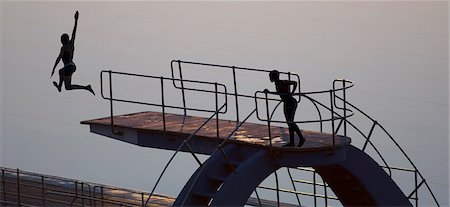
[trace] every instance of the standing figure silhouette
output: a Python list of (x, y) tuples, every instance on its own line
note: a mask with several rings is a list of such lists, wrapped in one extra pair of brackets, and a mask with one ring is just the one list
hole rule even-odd
[[(305, 140), (298, 126), (294, 121), (295, 114), (298, 104), (296, 99), (292, 95), (296, 89), (297, 85), (297, 82), (288, 80), (280, 80), (279, 75), (280, 73), (276, 70), (274, 70), (269, 73), (270, 81), (274, 82), (277, 92), (271, 92), (267, 89), (264, 90), (265, 93), (270, 93), (279, 95), (283, 103), (283, 108), (288, 127), (289, 128), (290, 142), (283, 146), (295, 146), (294, 137), (294, 133), (298, 133), (297, 134), (300, 139), (300, 141), (296, 147), (300, 147), (304, 144)], [(294, 86), (292, 90), (290, 90), (290, 85)]]
[(61, 35), (61, 41), (62, 45), (59, 56), (57, 58), (51, 74), (51, 78), (55, 71), (55, 69), (62, 58), (63, 64), (64, 62), (64, 67), (59, 70), (59, 84), (55, 80), (53, 83), (60, 93), (63, 82), (66, 90), (73, 90), (80, 89), (87, 90), (94, 95), (96, 95), (92, 89), (91, 85), (84, 86), (72, 84), (71, 81), (73, 73), (76, 71), (76, 66), (73, 61), (74, 49), (74, 44), (76, 33), (78, 19), (79, 13), (77, 10), (74, 16), (75, 20), (75, 24), (73, 30), (71, 39), (69, 39), (69, 34), (65, 33)]

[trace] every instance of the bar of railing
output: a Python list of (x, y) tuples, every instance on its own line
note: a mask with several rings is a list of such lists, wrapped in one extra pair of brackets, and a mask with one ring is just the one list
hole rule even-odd
[[(394, 144), (402, 154), (417, 173), (419, 177), (423, 180), (425, 180), (425, 179), (418, 169), (407, 154), (405, 152), (389, 132), (381, 125), (374, 119), (368, 115), (360, 109), (352, 104), (346, 100), (346, 104), (354, 109), (370, 120), (380, 128), (388, 137)], [(376, 148), (362, 132), (354, 125), (349, 122), (348, 123), (356, 130), (366, 139), (366, 143), (367, 143), (371, 144), (383, 161), (387, 167), (387, 163), (381, 155)], [(424, 183), (433, 200), (437, 206), (440, 206), (438, 201), (431, 188), (426, 181)], [(343, 98), (336, 96), (337, 99), (343, 100)], [(390, 170), (392, 168), (388, 168), (390, 175), (392, 174)]]
[[(295, 191), (281, 188), (280, 187), (279, 192), (286, 193), (296, 194), (304, 196), (312, 197), (316, 196), (317, 198), (321, 198), (325, 199), (325, 198), (333, 200), (339, 200), (338, 198), (334, 196), (330, 196), (319, 194), (314, 195), (313, 193), (303, 192), (299, 191)], [(274, 191), (278, 190), (277, 189), (272, 187), (260, 185), (256, 188), (262, 189)]]
[[(160, 107), (162, 108), (163, 116), (163, 127), (164, 131), (166, 130), (165, 113), (165, 108), (177, 109), (181, 109), (186, 112), (187, 110), (191, 111), (206, 112), (213, 113), (219, 108), (218, 97), (219, 92), (222, 92), (224, 95), (224, 102), (221, 106), (219, 111), (216, 116), (218, 125), (218, 114), (227, 112), (227, 93), (226, 85), (215, 82), (211, 82), (192, 80), (188, 80), (169, 78), (138, 74), (119, 72), (109, 70), (100, 72), (101, 90), (101, 95), (104, 100), (109, 100), (110, 104), (110, 115), (111, 129), (113, 134), (122, 134), (115, 131), (114, 118), (114, 114), (113, 101), (129, 103)], [(112, 74), (124, 75), (129, 76), (136, 77), (140, 77), (154, 79), (159, 79), (161, 83), (161, 104), (130, 100), (113, 98), (112, 81)], [(202, 84), (214, 86), (214, 90), (194, 89), (187, 89), (183, 88), (183, 90), (190, 90), (200, 92), (212, 93), (215, 94), (215, 110), (207, 110), (199, 108), (192, 108), (186, 107), (186, 100), (187, 99), (183, 98), (183, 106), (167, 105), (164, 100), (164, 80), (175, 81), (181, 81), (185, 82)], [(105, 97), (103, 87), (103, 76), (104, 72), (109, 74), (109, 97)], [(222, 89), (223, 87), (223, 92), (218, 90), (219, 85)], [(216, 131), (219, 132), (219, 128), (217, 127)]]
[[(141, 204), (143, 199), (143, 192), (134, 191), (126, 189), (112, 187), (80, 181), (52, 176), (28, 172), (15, 169), (0, 167), (2, 176), (2, 189), (0, 203), (11, 205), (28, 206), (34, 206), (34, 203), (37, 203), (41, 202), (40, 206), (53, 205), (57, 204), (60, 205), (85, 206), (87, 204), (83, 201), (88, 201), (88, 206), (97, 206), (96, 202), (106, 203), (107, 205), (136, 206), (137, 201), (131, 197), (121, 196), (120, 194), (116, 195), (103, 192), (103, 188), (113, 191), (117, 191), (119, 190), (130, 195), (136, 194), (141, 196)], [(63, 196), (64, 198), (73, 197), (72, 202), (49, 197), (51, 195)], [(97, 195), (99, 187), (101, 190), (101, 198), (97, 198), (96, 193)], [(15, 199), (15, 201), (8, 200), (8, 195)], [(41, 193), (29, 194), (36, 191)], [(76, 202), (74, 202), (79, 199), (82, 201)], [(14, 186), (15, 189), (9, 189)], [(16, 199), (20, 196), (20, 200)], [(33, 204), (27, 203), (32, 202)]]
[[(328, 91), (323, 91), (330, 94), (330, 107), (328, 108), (331, 114), (330, 119), (323, 119), (321, 115), (320, 116), (320, 111), (315, 103), (312, 98), (308, 97), (308, 99), (312, 101), (316, 107), (317, 111), (319, 111), (319, 115), (320, 119), (316, 120), (294, 121), (294, 123), (314, 123), (319, 122), (322, 130), (322, 123), (329, 121), (331, 122), (332, 143), (332, 147), (334, 150), (336, 145), (335, 140), (335, 134), (338, 132), (335, 129), (334, 120), (341, 119), (344, 123), (344, 136), (346, 136), (347, 131), (346, 127), (347, 121), (346, 121), (348, 117), (353, 116), (353, 112), (347, 108), (345, 102), (343, 108), (338, 107), (338, 109), (342, 109), (344, 111), (344, 115), (335, 116), (336, 113), (334, 109), (335, 105), (335, 92), (341, 90), (345, 95), (345, 89), (353, 86), (354, 85), (347, 86), (344, 84), (342, 88), (336, 88), (334, 81), (333, 84), (333, 89)], [(270, 116), (269, 108), (268, 95), (271, 92), (261, 91), (256, 91), (254, 96), (255, 100), (256, 113), (258, 120), (267, 122), (269, 134), (269, 139), (271, 140), (271, 136), (270, 129), (271, 123), (288, 123), (287, 121), (271, 120), (276, 108), (280, 105), (281, 101), (280, 99), (279, 102), (274, 108)], [(260, 93), (264, 93), (265, 104), (266, 110), (266, 119), (259, 116), (258, 108), (258, 98)], [(345, 80), (342, 82), (350, 82)], [(347, 112), (352, 112), (348, 115)], [(272, 94), (281, 95), (276, 93)], [(307, 96), (305, 95), (299, 95), (302, 96)]]
[[(238, 97), (254, 98), (252, 95), (238, 94), (237, 89), (236, 71), (248, 71), (268, 73), (274, 70), (241, 67), (226, 65), (214, 64), (197, 62), (177, 60), (171, 60), (171, 70), (172, 78), (175, 78), (174, 66), (175, 62), (178, 66), (179, 76), (180, 79), (183, 79), (183, 76), (181, 64), (186, 64), (203, 66), (207, 66), (215, 68), (224, 69), (230, 70), (232, 72), (234, 91), (234, 93), (226, 93), (229, 95), (235, 96), (236, 118), (236, 122), (239, 122), (239, 111)], [(298, 89), (297, 90), (297, 94), (299, 97), (298, 102), (301, 98), (301, 91), (300, 76), (294, 73), (288, 72), (279, 71), (280, 74), (288, 75), (289, 81), (291, 78), (291, 76), (295, 76), (297, 80)], [(174, 80), (173, 83), (174, 87), (182, 90), (189, 89), (183, 85), (179, 86), (178, 87)]]

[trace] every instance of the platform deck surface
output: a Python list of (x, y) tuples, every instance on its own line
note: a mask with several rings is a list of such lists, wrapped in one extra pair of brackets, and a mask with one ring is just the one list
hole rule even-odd
[[(293, 147), (283, 147), (289, 140), (289, 129), (285, 127), (271, 126), (272, 142), (272, 147), (285, 149), (306, 150), (320, 150), (324, 148), (331, 148), (333, 141), (332, 134), (305, 130), (301, 130), (303, 135), (306, 140), (304, 144), (301, 148)], [(140, 130), (155, 131), (164, 132), (163, 119), (163, 113), (149, 111), (143, 112), (114, 116), (114, 125), (116, 126)], [(262, 147), (270, 147), (268, 125), (251, 123), (245, 123), (228, 139), (234, 143), (238, 142), (244, 144), (256, 145)], [(165, 114), (166, 124), (166, 132), (190, 135), (208, 119), (203, 117), (189, 116), (184, 117), (183, 115), (167, 113)], [(216, 119), (212, 119), (196, 133), (196, 138), (217, 139), (216, 128)], [(236, 127), (236, 121), (223, 120), (219, 119), (219, 139), (226, 139)], [(95, 125), (110, 125), (110, 117), (105, 117), (81, 122), (82, 124)], [(335, 140), (336, 147), (350, 144), (350, 138), (336, 135)], [(295, 141), (298, 144), (298, 138), (296, 134)]]

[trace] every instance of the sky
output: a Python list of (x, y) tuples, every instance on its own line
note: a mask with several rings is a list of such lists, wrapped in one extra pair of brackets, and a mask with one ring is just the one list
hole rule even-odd
[[(47, 1), (1, 1), (1, 60), (0, 109), (1, 117), (0, 162), (2, 166), (145, 190), (150, 190), (171, 152), (132, 146), (90, 133), (87, 126), (79, 125), (80, 121), (109, 115), (108, 102), (100, 97), (100, 70), (112, 70), (160, 76), (170, 76), (170, 61), (175, 59), (295, 72), (301, 76), (302, 91), (327, 90), (335, 78), (351, 79), (356, 84), (349, 92), (348, 99), (375, 119), (388, 130), (411, 158), (434, 190), (442, 206), (448, 205), (449, 173), (449, 150), (448, 27), (448, 2), (390, 2), (382, 1), (360, 2), (351, 1), (327, 2), (151, 2), (91, 1), (71, 2)], [(80, 13), (74, 61), (78, 66), (72, 82), (92, 85), (97, 95), (93, 96), (85, 91), (64, 91), (59, 94), (51, 83), (58, 78), (49, 76), (61, 45), (59, 39), (62, 33), (71, 33), (74, 21), (73, 16), (77, 9)], [(117, 95), (157, 102), (154, 83), (129, 79), (118, 79)], [(196, 168), (194, 159), (182, 155), (167, 176), (167, 185), (160, 188), (160, 192), (175, 195), (191, 173), (180, 175), (176, 169), (183, 168), (192, 173)], [(273, 87), (266, 76), (242, 73), (238, 77), (241, 93), (251, 94), (255, 91)], [(229, 74), (195, 68), (186, 68), (186, 78), (230, 83)], [(374, 140), (395, 163), (405, 164), (390, 142), (377, 131)], [(117, 114), (160, 109), (117, 103)], [(300, 104), (297, 114), (298, 119), (307, 119), (315, 115), (306, 104)], [(367, 129), (371, 124), (360, 117), (355, 117), (355, 121)], [(193, 100), (188, 103), (201, 108), (209, 103)], [(423, 191), (425, 206), (433, 204)], [(178, 103), (179, 96), (175, 94), (168, 100)], [(352, 138), (355, 145), (362, 144), (361, 139)], [(231, 111), (224, 118), (235, 118)], [(315, 126), (301, 125), (300, 128), (307, 129)]]

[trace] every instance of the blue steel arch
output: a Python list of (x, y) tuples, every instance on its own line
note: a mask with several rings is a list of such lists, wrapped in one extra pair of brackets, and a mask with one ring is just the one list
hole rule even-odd
[(306, 166), (313, 167), (327, 181), (342, 203), (346, 206), (412, 206), (408, 199), (386, 172), (369, 156), (354, 146), (349, 145), (338, 148), (334, 154), (324, 151), (299, 152), (291, 151), (274, 152), (264, 149), (251, 149), (244, 146), (228, 145), (223, 149), (235, 168), (228, 167), (222, 154), (218, 152), (213, 154), (192, 176), (176, 199), (174, 206), (243, 206), (257, 186), (269, 176), (282, 167), (295, 167)]

